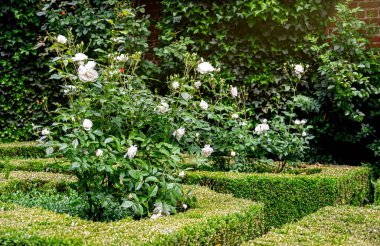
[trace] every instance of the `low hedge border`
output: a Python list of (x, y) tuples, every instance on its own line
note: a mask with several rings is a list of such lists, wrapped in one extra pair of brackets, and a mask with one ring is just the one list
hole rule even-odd
[(32, 189), (36, 189), (45, 190), (50, 188), (54, 188), (59, 191), (66, 190), (68, 183), (75, 182), (76, 178), (68, 175), (53, 173), (37, 172), (12, 171), (8, 179), (5, 178), (5, 175), (0, 173), (0, 194), (9, 192), (13, 192), (17, 190), (26, 191)]
[(207, 186), (216, 191), (222, 193), (229, 193), (240, 198), (248, 198), (265, 204), (264, 208), (266, 216), (266, 228), (274, 227), (278, 227), (285, 223), (297, 220), (326, 206), (344, 204), (361, 205), (367, 202), (370, 192), (370, 169), (363, 167), (329, 166), (323, 166), (321, 173), (310, 175), (280, 174), (255, 174), (224, 172), (210, 172), (202, 171), (188, 172), (186, 178), (186, 183), (191, 184), (198, 184)]
[(0, 160), (2, 160), (6, 157), (10, 157), (10, 158), (14, 157), (33, 158), (44, 158), (46, 155), (45, 147), (41, 146), (40, 145), (39, 147), (37, 142), (21, 142), (17, 143), (14, 143), (0, 144)]
[(351, 245), (355, 246), (376, 245), (380, 245), (380, 210), (360, 207), (340, 206), (342, 207), (326, 207), (313, 214), (309, 215), (296, 223), (287, 224), (280, 228), (272, 230), (268, 234), (244, 244), (245, 245), (265, 245), (269, 246), (274, 245)]
[(378, 179), (375, 183), (374, 199), (374, 203), (375, 205), (379, 205), (380, 207), (380, 179)]
[[(134, 245), (239, 245), (243, 242), (255, 238), (264, 232), (264, 218), (263, 205), (244, 199), (240, 199), (227, 194), (219, 194), (204, 187), (192, 187), (186, 186), (185, 189), (193, 189), (193, 193), (197, 198), (197, 205), (184, 213), (158, 218), (157, 220), (145, 219), (138, 221), (127, 219), (108, 223), (87, 221), (64, 214), (57, 214), (53, 212), (37, 208), (27, 208), (12, 204), (0, 203), (0, 245)], [(37, 184), (40, 180), (39, 188), (48, 185), (48, 180), (54, 183), (71, 180), (69, 176), (65, 175), (42, 173), (12, 172), (10, 180), (0, 180), (0, 193), (9, 191), (15, 188), (14, 184), (23, 185), (30, 188), (29, 184)]]
[[(70, 163), (68, 162), (62, 158), (38, 158), (36, 159), (11, 159), (9, 160), (10, 170), (13, 171), (19, 170), (20, 171), (41, 172), (41, 171), (59, 173), (72, 173), (69, 171)], [(5, 171), (5, 161), (0, 161), (0, 172)]]

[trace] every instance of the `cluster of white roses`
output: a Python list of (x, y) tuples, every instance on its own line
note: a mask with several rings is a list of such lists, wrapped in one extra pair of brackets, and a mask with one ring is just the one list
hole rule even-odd
[(254, 131), (259, 135), (266, 132), (270, 129), (266, 119), (263, 119), (261, 124), (259, 124), (256, 126)]

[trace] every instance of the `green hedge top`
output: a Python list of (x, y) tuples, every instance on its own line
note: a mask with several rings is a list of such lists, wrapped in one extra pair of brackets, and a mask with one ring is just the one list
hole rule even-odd
[(321, 207), (338, 204), (349, 204), (360, 205), (366, 202), (370, 193), (370, 185), (369, 181), (370, 171), (368, 168), (360, 167), (351, 167), (327, 166), (322, 168), (321, 173), (310, 175), (280, 174), (258, 174), (215, 172), (195, 171), (197, 172), (188, 172), (186, 182), (190, 184), (199, 184), (207, 186), (218, 192), (225, 193), (232, 193), (237, 197), (248, 198), (265, 204), (265, 207), (267, 227), (275, 226), (279, 226), (290, 221), (296, 220), (316, 211)]
[(263, 205), (254, 203), (248, 200), (234, 198), (230, 195), (218, 194), (204, 187), (187, 187), (186, 189), (192, 188), (197, 200), (196, 206), (185, 212), (156, 219), (144, 219), (137, 221), (126, 219), (110, 223), (88, 221), (62, 214), (58, 214), (38, 208), (26, 208), (12, 204), (0, 203), (0, 244), (63, 245), (186, 245), (236, 245), (251, 239), (263, 233)]
[(380, 205), (380, 180), (379, 178), (375, 184), (375, 188), (374, 203), (376, 205)]
[[(36, 159), (10, 159), (9, 162), (10, 170), (17, 171), (15, 170), (24, 171), (42, 172), (41, 171), (60, 173), (70, 173), (69, 169), (70, 165), (70, 164), (66, 159), (60, 158), (54, 159), (56, 158), (38, 158)], [(0, 160), (0, 171), (5, 170), (6, 164), (6, 162)]]
[(380, 245), (380, 210), (367, 208), (342, 206), (343, 207), (326, 207), (313, 214), (306, 217), (297, 223), (288, 224), (278, 229), (273, 230), (264, 236), (251, 241), (244, 245), (333, 245), (353, 245), (357, 246), (372, 245)]
[(4, 159), (6, 157), (17, 157), (22, 158), (20, 157), (29, 158), (42, 158), (46, 156), (45, 149), (45, 147), (37, 145), (37, 142), (21, 142), (17, 143), (12, 143), (0, 144), (0, 160)]

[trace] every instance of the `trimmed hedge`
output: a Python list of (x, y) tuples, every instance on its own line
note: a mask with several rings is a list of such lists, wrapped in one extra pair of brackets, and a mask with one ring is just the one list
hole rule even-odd
[[(27, 171), (40, 172), (42, 171), (58, 173), (70, 173), (69, 169), (70, 165), (70, 163), (61, 158), (57, 159), (51, 158), (40, 158), (36, 159), (10, 159), (9, 161), (10, 169), (13, 171), (19, 170), (20, 171)], [(0, 160), (0, 171), (1, 173), (3, 169), (4, 171), (5, 163), (5, 162)]]
[(310, 175), (280, 174), (259, 174), (211, 172), (202, 171), (192, 172), (188, 172), (186, 180), (187, 184), (198, 184), (207, 186), (218, 192), (225, 193), (230, 193), (237, 197), (244, 198), (248, 198), (265, 204), (264, 208), (266, 216), (266, 228), (277, 227), (285, 223), (297, 220), (304, 216), (314, 212), (323, 207), (338, 204), (346, 204), (361, 205), (367, 202), (370, 191), (370, 169), (362, 167), (326, 166), (322, 168), (321, 173)]
[(296, 223), (288, 224), (278, 229), (273, 230), (264, 236), (251, 241), (245, 245), (329, 245), (351, 245), (355, 246), (374, 245), (380, 245), (380, 210), (360, 207), (353, 207), (344, 206), (340, 207), (327, 207), (323, 208), (316, 213), (310, 215), (304, 218), (300, 221)]
[(379, 178), (375, 184), (374, 202), (375, 205), (380, 205), (380, 180)]
[[(261, 235), (264, 231), (264, 218), (263, 205), (244, 199), (235, 198), (231, 195), (215, 193), (204, 187), (186, 187), (186, 189), (194, 188), (193, 193), (197, 198), (196, 206), (183, 213), (160, 218), (156, 220), (144, 219), (137, 221), (126, 219), (114, 222), (93, 222), (84, 220), (64, 214), (60, 214), (37, 208), (26, 208), (13, 204), (0, 203), (0, 244), (5, 245), (9, 244), (14, 245), (126, 245), (237, 245)], [(40, 180), (42, 185), (47, 180), (57, 183), (63, 180), (67, 181), (70, 176), (64, 175), (41, 173), (12, 172), (9, 180), (0, 179), (0, 193), (10, 191), (15, 188), (13, 184), (30, 183), (37, 184)]]
[(42, 158), (46, 156), (45, 147), (37, 145), (37, 142), (19, 142), (21, 143), (16, 143), (0, 144), (0, 160), (4, 159), (4, 157), (18, 157), (18, 158), (22, 157), (27, 158)]

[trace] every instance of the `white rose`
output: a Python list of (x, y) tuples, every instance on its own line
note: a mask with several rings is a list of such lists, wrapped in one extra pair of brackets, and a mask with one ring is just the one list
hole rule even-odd
[(185, 173), (186, 172), (182, 171), (177, 175), (182, 178), (185, 177)]
[(103, 155), (103, 151), (101, 149), (97, 149), (96, 154), (97, 157), (102, 157)]
[(95, 81), (98, 77), (98, 74), (96, 70), (94, 70), (95, 66), (96, 66), (96, 62), (92, 61), (90, 61), (85, 65), (80, 65), (78, 69), (78, 76), (81, 81), (86, 82), (91, 82)]
[(163, 113), (165, 113), (169, 111), (170, 110), (169, 105), (169, 104), (165, 102), (160, 102), (162, 103), (158, 106), (157, 107), (158, 112)]
[(230, 116), (234, 119), (238, 119), (239, 117), (239, 115), (237, 114), (233, 114)]
[(198, 138), (200, 135), (201, 134), (197, 133), (194, 135)]
[(195, 88), (198, 89), (200, 88), (202, 83), (200, 81), (196, 81), (194, 84)]
[(237, 87), (235, 87), (231, 86), (230, 91), (232, 97), (235, 98), (238, 96), (238, 92)]
[(240, 125), (242, 126), (246, 126), (247, 124), (247, 122), (245, 121), (243, 122), (241, 122)]
[(176, 137), (176, 138), (178, 141), (184, 136), (185, 132), (185, 128), (181, 128), (177, 129), (177, 130), (173, 132), (173, 136)]
[(177, 90), (180, 86), (179, 82), (178, 81), (174, 81), (171, 85), (173, 90)]
[(302, 137), (306, 137), (307, 135), (307, 134), (304, 130), (302, 133)]
[(197, 68), (197, 71), (202, 74), (210, 73), (214, 71), (214, 67), (208, 62), (203, 62), (199, 64)]
[(188, 206), (185, 204), (183, 204), (184, 211), (185, 210), (187, 210)]
[(58, 43), (62, 44), (66, 44), (67, 42), (67, 38), (66, 37), (62, 35), (58, 35), (56, 39)]
[(255, 132), (258, 134), (260, 134), (269, 130), (269, 125), (265, 123), (261, 124), (258, 124), (255, 128)]
[(307, 122), (308, 121), (304, 119), (300, 121), (301, 126), (302, 125), (305, 125)]
[(208, 109), (208, 103), (203, 100), (202, 99), (199, 105), (201, 109), (206, 110)]
[(120, 62), (125, 62), (129, 59), (128, 56), (124, 55), (126, 54), (121, 54), (121, 55), (116, 57), (115, 59), (119, 61)]
[(294, 71), (296, 75), (300, 75), (304, 73), (304, 68), (301, 64), (297, 64), (296, 66), (295, 64)]
[(205, 145), (203, 149), (202, 147), (202, 155), (206, 157), (210, 156), (213, 152), (214, 151), (212, 147), (209, 146), (211, 145)]
[(129, 159), (131, 159), (135, 157), (137, 153), (137, 146), (133, 145), (131, 145), (128, 149), (126, 155), (124, 157), (125, 159), (127, 155)]
[(74, 61), (83, 61), (88, 59), (88, 56), (82, 53), (78, 53), (71, 59)]
[(297, 120), (294, 121), (295, 126), (296, 125), (300, 125), (301, 123), (301, 121), (297, 119)]
[(50, 134), (50, 131), (46, 128), (42, 130), (41, 133), (43, 136), (46, 136)]
[(235, 151), (231, 151), (230, 155), (233, 157), (237, 156), (236, 155), (236, 152)]
[(89, 130), (91, 129), (93, 125), (92, 121), (88, 119), (84, 119), (83, 124), (83, 128), (88, 131)]

